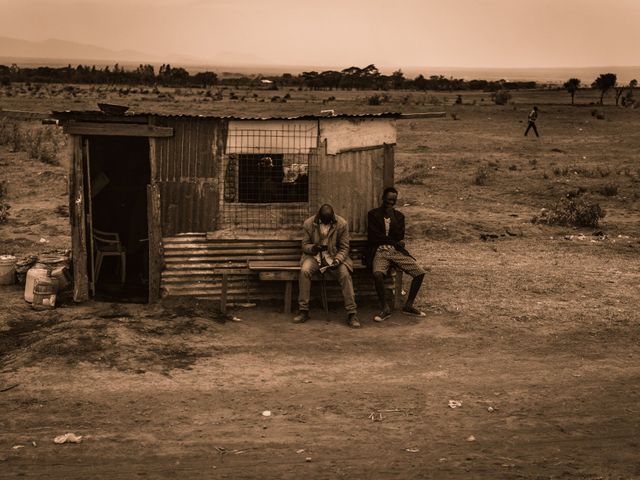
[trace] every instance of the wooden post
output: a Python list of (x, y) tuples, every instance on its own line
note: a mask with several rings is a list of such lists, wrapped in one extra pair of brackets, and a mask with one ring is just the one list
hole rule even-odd
[(75, 302), (82, 302), (88, 300), (89, 296), (88, 291), (87, 257), (86, 238), (85, 205), (84, 178), (82, 136), (72, 136), (72, 156), (70, 176), (70, 206), (72, 209), (70, 212), (72, 228), (72, 253), (74, 276), (74, 283), (73, 298)]
[(160, 281), (162, 266), (162, 254), (160, 218), (160, 194), (158, 185), (153, 183), (147, 186), (148, 243), (149, 271), (148, 270), (149, 293), (149, 303), (153, 303), (158, 301), (160, 297)]
[(220, 300), (220, 310), (223, 315), (227, 315), (227, 297), (228, 281), (228, 277), (226, 272), (222, 272), (222, 277), (221, 291)]
[(292, 293), (293, 281), (289, 280), (285, 282), (285, 288), (284, 309), (284, 313), (289, 314), (291, 313), (292, 295)]
[(396, 268), (395, 271), (394, 295), (394, 308), (398, 309), (401, 307), (402, 303), (403, 276), (402, 270)]

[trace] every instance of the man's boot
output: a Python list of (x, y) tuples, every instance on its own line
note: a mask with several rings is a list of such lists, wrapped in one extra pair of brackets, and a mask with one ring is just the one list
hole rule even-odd
[(298, 314), (294, 317), (293, 322), (294, 323), (298, 324), (300, 323), (304, 323), (309, 320), (310, 316), (309, 317), (309, 312), (306, 310), (300, 310)]
[(361, 325), (357, 317), (357, 316), (356, 312), (352, 312), (348, 314), (348, 316), (347, 323), (349, 327), (354, 328), (359, 328), (362, 326)]

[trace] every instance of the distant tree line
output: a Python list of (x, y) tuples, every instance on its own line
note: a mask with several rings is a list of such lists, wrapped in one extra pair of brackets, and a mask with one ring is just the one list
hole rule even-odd
[(14, 64), (13, 66), (0, 65), (0, 83), (7, 85), (13, 82), (99, 84), (135, 84), (177, 87), (189, 86), (206, 88), (215, 85), (258, 87), (276, 90), (280, 87), (294, 87), (315, 90), (336, 90), (343, 89), (366, 90), (381, 90), (402, 89), (447, 91), (458, 90), (477, 90), (496, 91), (506, 89), (531, 89), (540, 86), (533, 82), (511, 82), (504, 80), (491, 81), (485, 80), (467, 80), (435, 75), (428, 77), (420, 75), (413, 79), (406, 78), (400, 69), (389, 75), (382, 74), (375, 65), (369, 65), (363, 68), (351, 67), (338, 71), (331, 70), (319, 72), (310, 71), (295, 75), (288, 73), (272, 76), (225, 75), (220, 79), (216, 73), (208, 71), (190, 74), (185, 68), (162, 64), (157, 72), (152, 64), (142, 64), (134, 69), (126, 69), (118, 65), (100, 67), (83, 65), (60, 67), (40, 67), (22, 68)]
[(14, 82), (55, 83), (104, 84), (131, 84), (171, 86), (189, 86), (206, 88), (218, 83), (217, 73), (206, 71), (191, 75), (187, 70), (181, 67), (173, 67), (169, 64), (162, 64), (157, 73), (153, 65), (147, 64), (141, 64), (135, 69), (126, 69), (118, 65), (102, 67), (79, 65), (75, 67), (70, 65), (56, 68), (46, 66), (26, 68), (19, 67), (14, 64), (13, 66), (0, 65), (0, 83), (7, 85)]
[[(638, 84), (637, 80), (633, 79), (627, 84), (619, 84), (617, 81), (617, 75), (613, 73), (605, 73), (600, 75), (591, 83), (591, 88), (596, 89), (600, 91), (600, 97), (599, 104), (603, 104), (606, 93), (613, 89), (615, 93), (615, 105), (629, 106), (633, 106), (636, 102), (634, 98), (634, 91)], [(563, 84), (563, 88), (571, 95), (571, 103), (573, 106), (576, 93), (581, 87), (582, 83), (580, 79), (575, 78), (571, 78)]]

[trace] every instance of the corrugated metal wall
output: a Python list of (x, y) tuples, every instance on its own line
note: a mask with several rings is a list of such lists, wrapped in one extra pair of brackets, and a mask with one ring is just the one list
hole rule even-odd
[[(155, 162), (152, 170), (153, 180), (158, 186), (160, 194), (163, 259), (164, 267), (161, 274), (162, 295), (220, 298), (222, 271), (227, 273), (229, 283), (228, 300), (241, 302), (268, 299), (282, 299), (284, 287), (281, 282), (260, 282), (257, 273), (248, 271), (248, 260), (285, 260), (300, 259), (299, 240), (285, 240), (282, 231), (264, 232), (262, 238), (257, 240), (238, 240), (233, 232), (226, 240), (205, 235), (230, 226), (215, 224), (219, 214), (219, 174), (225, 149), (228, 126), (227, 120), (186, 118), (182, 117), (157, 117), (152, 120), (155, 124), (174, 128), (174, 137), (153, 139), (151, 151)], [(393, 165), (393, 145), (388, 145), (327, 155), (322, 147), (317, 157), (316, 178), (313, 184), (310, 209), (315, 210), (321, 203), (331, 203), (338, 214), (349, 220), (352, 234), (360, 239), (352, 256), (359, 263), (364, 243), (362, 239), (366, 232), (367, 211), (377, 206), (383, 189), (389, 181), (389, 165)], [(365, 271), (361, 270), (353, 277), (357, 295), (374, 295), (373, 283)], [(329, 289), (333, 299), (340, 299), (339, 286), (335, 284)], [(281, 239), (269, 239), (270, 235)]]
[[(220, 299), (223, 272), (227, 272), (228, 284), (228, 299), (232, 302), (243, 302), (261, 300), (283, 300), (284, 284), (280, 282), (265, 282), (259, 280), (258, 273), (249, 270), (247, 262), (251, 260), (282, 260), (297, 261), (300, 257), (300, 242), (296, 240), (237, 240), (207, 239), (206, 234), (182, 234), (163, 239), (165, 267), (161, 279), (161, 287), (165, 296), (192, 296), (211, 299)], [(375, 292), (373, 281), (367, 271), (361, 269), (354, 272), (354, 285), (358, 297), (373, 296)], [(355, 264), (362, 264), (362, 254), (366, 245), (363, 239), (352, 241), (352, 256)], [(342, 299), (338, 282), (328, 281), (330, 299), (339, 301)], [(316, 297), (319, 291), (316, 287), (314, 290)]]
[(155, 181), (160, 188), (162, 224), (163, 235), (171, 235), (188, 232), (205, 232), (215, 230), (218, 207), (218, 170), (219, 160), (224, 151), (227, 134), (227, 121), (223, 119), (200, 119), (188, 117), (154, 117), (154, 124), (174, 128), (174, 136), (167, 138), (153, 138), (154, 145), (152, 149), (155, 160), (153, 172)]
[(385, 147), (345, 152), (335, 155), (320, 155), (318, 159), (318, 204), (328, 203), (332, 205), (336, 213), (349, 221), (350, 231), (356, 234), (366, 234), (366, 226), (367, 214), (369, 210), (378, 206), (384, 186), (384, 175)]

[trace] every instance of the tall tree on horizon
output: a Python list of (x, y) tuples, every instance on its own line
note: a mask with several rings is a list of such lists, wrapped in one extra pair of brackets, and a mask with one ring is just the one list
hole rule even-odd
[(603, 98), (607, 91), (615, 87), (617, 80), (616, 74), (612, 73), (604, 73), (606, 74), (601, 74), (596, 78), (592, 84), (593, 88), (600, 90), (601, 94), (600, 99), (600, 104), (603, 105)]
[(576, 91), (580, 88), (581, 82), (581, 80), (576, 78), (570, 78), (570, 79), (566, 81), (563, 85), (564, 88), (568, 91), (571, 96), (571, 103), (573, 106), (574, 102), (574, 99)]

